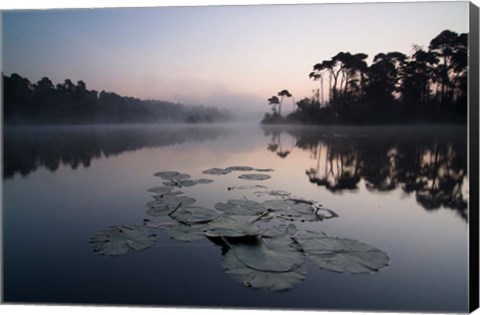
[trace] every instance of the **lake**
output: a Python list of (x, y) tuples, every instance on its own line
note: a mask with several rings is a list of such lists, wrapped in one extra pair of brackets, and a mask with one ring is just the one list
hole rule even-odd
[[(468, 311), (468, 221), (467, 128), (462, 126), (362, 127), (265, 127), (255, 124), (225, 125), (129, 126), (33, 127), (4, 127), (3, 198), (4, 301), (10, 303), (48, 303), (121, 305), (204, 306), (255, 308), (464, 312)], [(388, 255), (389, 265), (377, 272), (365, 274), (340, 273), (322, 269), (310, 262), (305, 262), (306, 274), (304, 280), (284, 291), (255, 290), (236, 281), (221, 267), (225, 249), (206, 239), (193, 242), (182, 242), (170, 238), (164, 229), (155, 229), (156, 241), (150, 248), (114, 257), (100, 255), (92, 251), (90, 240), (96, 233), (112, 226), (143, 226), (144, 219), (164, 221), (168, 218), (148, 216), (145, 204), (153, 200), (149, 188), (162, 185), (163, 180), (154, 174), (161, 171), (176, 171), (191, 175), (192, 179), (212, 179), (212, 183), (180, 188), (186, 195), (195, 198), (199, 206), (211, 208), (230, 199), (266, 200), (280, 198), (267, 193), (279, 190), (287, 192), (296, 198), (314, 201), (335, 212), (339, 217), (316, 222), (294, 222), (299, 231), (321, 231), (331, 236), (355, 240), (375, 246)], [(272, 169), (267, 180), (253, 181), (238, 178), (252, 171), (233, 171), (224, 175), (203, 174), (204, 169), (249, 166), (258, 169)]]

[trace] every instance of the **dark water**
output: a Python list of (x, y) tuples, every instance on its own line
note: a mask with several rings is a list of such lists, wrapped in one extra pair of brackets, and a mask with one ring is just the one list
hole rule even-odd
[[(263, 129), (256, 125), (231, 126), (107, 127), (4, 128), (3, 202), (4, 300), (8, 302), (218, 306), (269, 308), (398, 310), (449, 312), (466, 312), (468, 304), (468, 210), (467, 135), (465, 127), (300, 127)], [(87, 241), (99, 230), (116, 225), (140, 225), (147, 216), (145, 204), (152, 199), (146, 189), (161, 184), (161, 180), (151, 175), (162, 170), (176, 170), (190, 174), (193, 178), (207, 177), (216, 180), (211, 184), (188, 187), (183, 190), (206, 207), (235, 198), (256, 198), (252, 190), (226, 190), (230, 186), (250, 184), (232, 175), (212, 177), (200, 174), (203, 169), (241, 165), (275, 169), (270, 180), (257, 182), (272, 189), (285, 190), (297, 196), (318, 201), (339, 214), (338, 218), (321, 222), (297, 224), (299, 228), (322, 231), (330, 235), (358, 240), (379, 247), (391, 257), (390, 266), (377, 273), (362, 275), (341, 274), (322, 270), (308, 263), (306, 279), (291, 290), (283, 292), (254, 291), (235, 282), (223, 271), (221, 249), (206, 240), (192, 243), (173, 241), (161, 231), (155, 245), (147, 250), (116, 257), (103, 257), (92, 252)]]

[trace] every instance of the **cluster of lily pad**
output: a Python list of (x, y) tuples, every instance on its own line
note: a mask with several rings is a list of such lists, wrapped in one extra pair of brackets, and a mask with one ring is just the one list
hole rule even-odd
[[(248, 171), (263, 172), (261, 173), (267, 172), (271, 172), (275, 170), (269, 168), (267, 169), (261, 169), (255, 168), (248, 166), (231, 166), (226, 168), (213, 168), (205, 170), (201, 173), (209, 175), (225, 175), (235, 171), (248, 172)], [(248, 180), (266, 180), (272, 177), (266, 174), (252, 173), (254, 174), (242, 174), (237, 178)]]
[[(238, 282), (250, 288), (274, 291), (289, 290), (306, 278), (306, 260), (322, 269), (336, 272), (357, 274), (375, 272), (387, 266), (389, 261), (388, 255), (378, 248), (355, 240), (332, 237), (320, 232), (300, 230), (291, 222), (315, 222), (339, 217), (334, 211), (325, 208), (316, 202), (292, 197), (288, 192), (275, 190), (271, 191), (263, 190), (255, 194), (276, 197), (262, 202), (246, 199), (229, 199), (225, 202), (216, 203), (213, 209), (198, 206), (195, 198), (183, 195), (185, 192), (174, 189), (213, 182), (209, 179), (192, 180), (189, 175), (173, 171), (155, 173), (164, 180), (164, 186), (157, 186), (147, 190), (153, 194), (153, 200), (146, 204), (148, 216), (162, 218), (162, 220), (144, 219), (143, 227), (133, 226), (112, 227), (96, 234), (90, 241), (93, 251), (110, 256), (122, 255), (131, 250), (139, 251), (150, 247), (154, 244), (157, 230), (164, 230), (175, 241), (189, 242), (207, 239), (223, 248), (222, 266), (226, 273)], [(256, 169), (249, 167), (229, 167), (224, 169), (214, 168), (201, 172), (208, 175), (224, 175), (234, 171), (274, 171)], [(239, 187), (255, 189), (260, 185), (238, 186)]]
[(172, 187), (177, 187), (179, 188), (184, 187), (188, 187), (193, 186), (199, 184), (206, 184), (214, 182), (210, 179), (204, 179), (192, 180), (190, 175), (182, 173), (175, 171), (165, 171), (163, 172), (159, 172), (154, 174), (154, 176), (158, 176), (167, 181), (162, 182), (165, 186)]

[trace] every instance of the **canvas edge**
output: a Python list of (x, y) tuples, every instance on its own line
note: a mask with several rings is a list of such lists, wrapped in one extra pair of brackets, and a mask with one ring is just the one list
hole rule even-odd
[(479, 93), (479, 9), (474, 3), (470, 2), (469, 6), (469, 105), (469, 148), (470, 152), (469, 157), (469, 182), (470, 186), (469, 215), (469, 250), (470, 254), (469, 271), (469, 312), (472, 312), (479, 307), (479, 197), (478, 193), (479, 189)]

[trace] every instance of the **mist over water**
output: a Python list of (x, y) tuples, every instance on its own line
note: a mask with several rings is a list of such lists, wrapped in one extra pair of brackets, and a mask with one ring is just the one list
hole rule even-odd
[[(5, 301), (11, 302), (218, 306), (318, 309), (383, 309), (409, 311), (466, 311), (467, 278), (468, 182), (466, 175), (466, 129), (462, 127), (283, 127), (263, 128), (257, 124), (238, 123), (219, 125), (144, 126), (10, 127), (4, 129), (5, 148), (3, 190), (4, 200), (4, 247)], [(387, 268), (375, 274), (355, 275), (332, 273), (307, 263), (308, 274), (305, 280), (289, 291), (278, 293), (251, 290), (232, 280), (221, 268), (222, 254), (220, 248), (205, 240), (189, 244), (172, 240), (160, 229), (156, 244), (149, 249), (119, 257), (104, 257), (91, 252), (88, 241), (98, 231), (114, 225), (140, 225), (147, 216), (145, 204), (152, 199), (147, 189), (161, 184), (162, 180), (152, 174), (161, 171), (181, 171), (195, 178), (213, 179), (213, 183), (182, 188), (186, 194), (198, 200), (198, 205), (210, 208), (229, 199), (259, 199), (254, 189), (226, 189), (253, 184), (239, 178), (241, 172), (218, 176), (202, 174), (204, 170), (216, 167), (223, 168), (234, 165), (246, 165), (261, 169), (272, 168), (271, 178), (257, 183), (272, 189), (287, 191), (294, 196), (316, 201), (337, 213), (339, 218), (318, 222), (295, 223), (299, 229), (319, 231), (372, 244), (386, 252), (392, 260)]]

